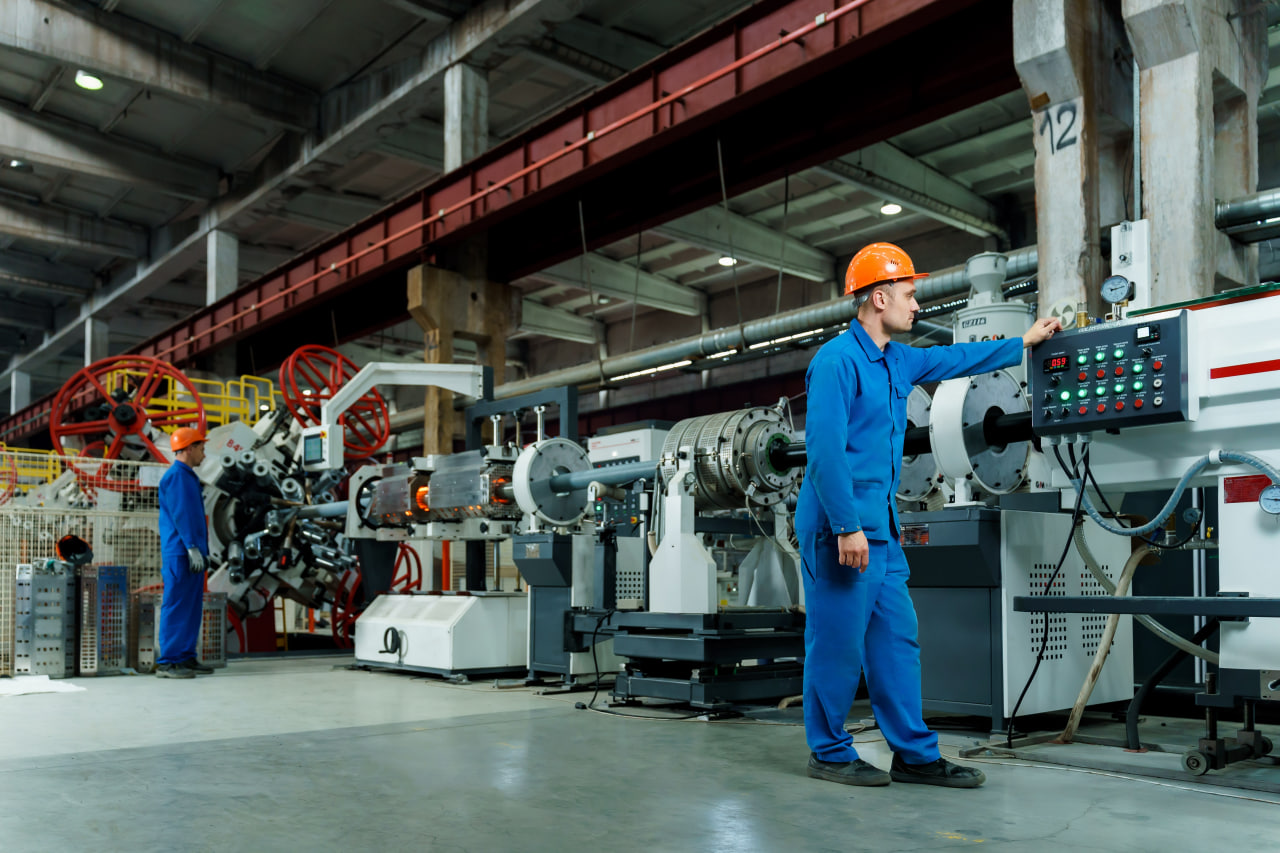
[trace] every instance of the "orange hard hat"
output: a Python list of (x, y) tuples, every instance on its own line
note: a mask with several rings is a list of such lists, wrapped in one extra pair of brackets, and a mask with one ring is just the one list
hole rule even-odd
[(171, 449), (175, 452), (185, 449), (193, 444), (206, 441), (205, 435), (199, 430), (187, 427), (180, 427), (171, 434), (170, 441)]
[(893, 244), (884, 242), (877, 242), (864, 247), (855, 254), (846, 270), (844, 295), (850, 295), (869, 286), (885, 282), (916, 279), (927, 277), (929, 273), (916, 273), (912, 261), (905, 251)]

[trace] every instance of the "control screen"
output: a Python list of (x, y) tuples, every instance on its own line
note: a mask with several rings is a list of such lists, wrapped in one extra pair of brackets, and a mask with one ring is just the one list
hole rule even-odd
[(1046, 373), (1054, 373), (1067, 370), (1070, 365), (1070, 361), (1067, 355), (1059, 355), (1045, 359), (1043, 363), (1043, 371)]
[(307, 435), (303, 439), (302, 462), (304, 466), (318, 464), (323, 461), (324, 455), (323, 437), (318, 434), (313, 435)]

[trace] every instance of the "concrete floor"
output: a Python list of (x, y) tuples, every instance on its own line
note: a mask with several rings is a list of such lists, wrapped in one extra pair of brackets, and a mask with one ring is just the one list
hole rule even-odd
[[(1159, 851), (1276, 849), (1280, 796), (1199, 786), (1193, 782), (1127, 778), (1008, 759), (983, 763), (989, 784), (973, 792), (904, 785), (862, 790), (809, 779), (802, 774), (807, 753), (801, 727), (763, 722), (638, 721), (573, 709), (581, 695), (555, 696), (336, 668), (345, 659), (315, 658), (241, 662), (193, 682), (124, 677), (76, 680), (87, 692), (0, 698), (0, 850), (219, 851), (429, 850), (434, 851), (609, 851), (944, 850), (954, 849)], [(874, 733), (864, 733), (860, 750), (867, 759), (887, 767), (889, 752)], [(947, 734), (944, 753), (974, 740)]]

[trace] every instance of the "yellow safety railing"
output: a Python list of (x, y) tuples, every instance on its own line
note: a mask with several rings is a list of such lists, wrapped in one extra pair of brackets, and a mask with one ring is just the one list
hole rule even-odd
[[(204, 407), (207, 426), (211, 428), (238, 421), (253, 425), (258, 419), (282, 405), (282, 398), (271, 379), (243, 374), (240, 378), (224, 381), (187, 377)], [(190, 393), (182, 384), (175, 381), (166, 381), (159, 392), (152, 397), (147, 406), (153, 420), (161, 420), (169, 413), (187, 412), (195, 406)], [(109, 394), (118, 389), (133, 390), (146, 375), (146, 371), (139, 369), (126, 369), (109, 372), (104, 383)], [(172, 432), (174, 426), (160, 427), (167, 432)]]

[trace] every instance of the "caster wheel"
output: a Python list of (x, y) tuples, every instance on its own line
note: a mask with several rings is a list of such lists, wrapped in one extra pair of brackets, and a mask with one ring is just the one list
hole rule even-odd
[(1263, 756), (1270, 755), (1274, 748), (1273, 740), (1265, 736), (1260, 738), (1259, 747), (1259, 756)]
[(1195, 750), (1191, 750), (1184, 753), (1182, 757), (1182, 767), (1189, 773), (1196, 776), (1204, 775), (1208, 770), (1210, 765), (1207, 756), (1200, 752)]

